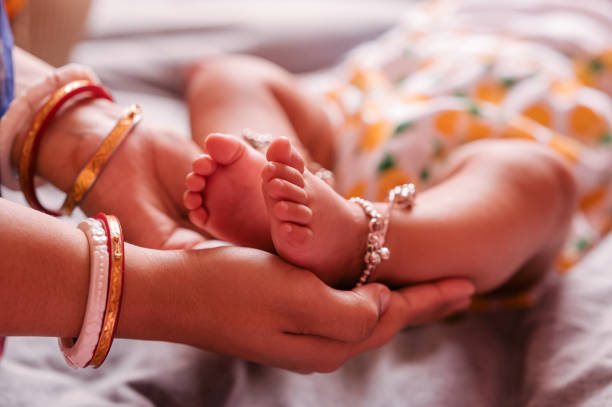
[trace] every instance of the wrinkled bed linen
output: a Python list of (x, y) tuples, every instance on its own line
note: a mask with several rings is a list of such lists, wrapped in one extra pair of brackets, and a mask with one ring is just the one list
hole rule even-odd
[(0, 406), (218, 406), (452, 406), (489, 407), (493, 406), (564, 407), (606, 406), (612, 404), (612, 322), (610, 260), (612, 241), (611, 237), (594, 250), (561, 284), (549, 287), (538, 306), (528, 310), (466, 317), (456, 320), (403, 331), (384, 347), (357, 357), (332, 374), (300, 375), (174, 344), (118, 340), (105, 364), (98, 370), (72, 371), (63, 361), (55, 339), (25, 338), (9, 338), (5, 357), (0, 364)]

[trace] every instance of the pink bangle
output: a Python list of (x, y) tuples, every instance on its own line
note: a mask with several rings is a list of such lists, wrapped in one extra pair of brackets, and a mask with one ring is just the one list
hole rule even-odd
[(85, 234), (88, 240), (90, 251), (90, 277), (88, 297), (84, 319), (78, 339), (70, 338), (60, 338), (58, 343), (68, 365), (75, 369), (84, 368), (92, 358), (100, 337), (105, 310), (108, 287), (109, 267), (109, 257), (107, 233), (101, 221), (91, 218), (81, 222), (78, 226)]
[(7, 111), (0, 121), (0, 172), (2, 176), (2, 183), (10, 189), (19, 190), (20, 186), (16, 173), (11, 166), (11, 153), (14, 142), (19, 136), (26, 133), (36, 114), (49, 97), (59, 88), (76, 80), (87, 80), (95, 84), (100, 84), (100, 80), (89, 68), (75, 64), (69, 64), (56, 70), (40, 82), (28, 88), (11, 103)]

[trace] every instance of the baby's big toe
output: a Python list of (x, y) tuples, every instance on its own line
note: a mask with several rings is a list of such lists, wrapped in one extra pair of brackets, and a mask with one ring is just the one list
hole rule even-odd
[(213, 133), (207, 137), (205, 144), (206, 149), (214, 161), (223, 165), (230, 165), (240, 158), (246, 149), (246, 145), (240, 140), (232, 135), (217, 133)]
[(301, 173), (304, 173), (304, 160), (297, 150), (295, 149), (287, 138), (282, 137), (273, 141), (269, 147), (266, 154), (267, 160), (280, 163), (293, 167)]

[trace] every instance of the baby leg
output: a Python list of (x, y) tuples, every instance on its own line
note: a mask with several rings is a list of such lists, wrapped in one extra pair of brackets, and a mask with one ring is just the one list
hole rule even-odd
[[(574, 177), (566, 161), (546, 147), (528, 141), (512, 140), (489, 140), (471, 143), (460, 149), (451, 158), (446, 176), (439, 184), (424, 192), (418, 197), (416, 206), (411, 213), (399, 210), (393, 213), (387, 240), (387, 244), (392, 254), (391, 259), (380, 266), (376, 279), (384, 279), (393, 284), (405, 283), (415, 277), (426, 280), (450, 276), (464, 276), (473, 280), (479, 292), (491, 291), (507, 283), (527, 283), (538, 277), (532, 273), (544, 273), (554, 258), (554, 252), (563, 241), (576, 205), (576, 189)], [(531, 274), (517, 273), (524, 265), (539, 265), (524, 269)]]
[[(491, 291), (511, 281), (525, 283), (537, 277), (532, 274), (546, 269), (546, 259), (553, 260), (551, 255), (565, 233), (575, 205), (574, 179), (563, 160), (546, 148), (530, 142), (511, 140), (473, 142), (457, 151), (450, 161), (447, 174), (439, 184), (421, 194), (413, 211), (394, 210), (386, 243), (391, 252), (390, 260), (380, 265), (372, 279), (395, 285), (402, 285), (454, 276), (471, 278), (479, 292)], [(339, 286), (349, 286), (357, 281), (362, 269), (367, 228), (366, 217), (356, 204), (344, 200), (305, 170), (297, 152), (291, 149), (286, 141), (278, 140), (268, 150), (269, 163), (263, 173), (263, 189), (270, 216), (272, 236), (276, 249), (281, 256), (298, 265), (312, 270), (328, 283)], [(537, 263), (539, 267), (532, 267), (529, 275), (516, 272), (525, 265)], [(384, 203), (378, 203), (380, 211), (384, 210)]]
[(234, 134), (241, 134), (244, 128), (248, 128), (260, 133), (270, 134), (274, 138), (286, 136), (308, 161), (313, 160), (328, 168), (332, 167), (333, 143), (332, 129), (326, 114), (319, 106), (300, 92), (296, 80), (287, 72), (269, 62), (257, 58), (244, 56), (228, 56), (206, 60), (193, 69), (188, 82), (186, 98), (189, 106), (192, 137), (200, 146), (204, 146), (204, 140), (210, 133), (219, 132)]

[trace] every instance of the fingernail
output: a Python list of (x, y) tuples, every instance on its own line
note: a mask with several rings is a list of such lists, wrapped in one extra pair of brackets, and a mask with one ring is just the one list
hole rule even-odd
[(381, 293), (380, 298), (380, 313), (381, 315), (385, 313), (389, 307), (390, 302), (391, 298), (391, 294), (389, 290), (385, 290)]

